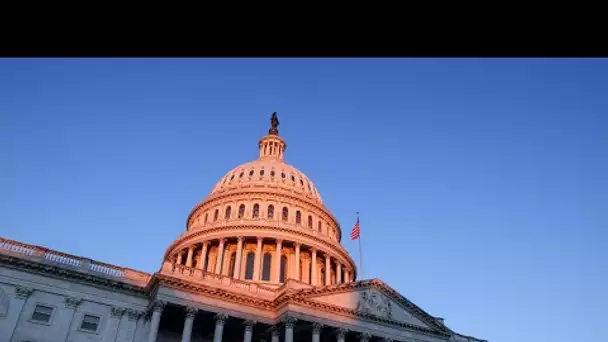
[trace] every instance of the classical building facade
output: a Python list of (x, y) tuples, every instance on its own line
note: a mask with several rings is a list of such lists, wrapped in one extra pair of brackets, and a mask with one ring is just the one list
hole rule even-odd
[(407, 342), (484, 341), (457, 333), (445, 325), (442, 319), (430, 315), (379, 279), (359, 280), (355, 263), (340, 243), (343, 233), (337, 220), (326, 206), (314, 184), (296, 168), (284, 162), (286, 143), (279, 135), (277, 116), (273, 114), (270, 131), (258, 143), (259, 157), (228, 172), (214, 187), (210, 194), (189, 213), (185, 230), (167, 249), (159, 272), (149, 274), (6, 239), (0, 237), (0, 342), (53, 342), (57, 341), (126, 342), (180, 341), (275, 342), (377, 342), (381, 340)]

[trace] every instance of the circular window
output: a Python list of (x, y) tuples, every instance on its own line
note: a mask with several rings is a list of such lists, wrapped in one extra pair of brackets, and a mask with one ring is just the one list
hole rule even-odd
[(285, 178), (286, 176), (284, 172), (282, 172), (281, 175), (282, 178)]
[(275, 171), (273, 170), (271, 170), (270, 175), (272, 177), (276, 176), (275, 175)]
[(244, 174), (244, 172), (242, 172), (239, 174), (239, 178), (242, 178)]
[(264, 170), (262, 170), (264, 169), (260, 170), (260, 176), (263, 176), (264, 174)]
[(249, 175), (249, 176), (253, 176), (254, 172), (254, 170), (250, 170)]
[(233, 180), (235, 176), (234, 174), (233, 174), (230, 179), (231, 180)]

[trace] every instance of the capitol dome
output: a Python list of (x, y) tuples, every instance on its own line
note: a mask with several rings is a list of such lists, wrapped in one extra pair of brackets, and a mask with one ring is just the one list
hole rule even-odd
[(279, 286), (289, 279), (313, 286), (336, 284), (356, 281), (356, 265), (340, 243), (342, 234), (338, 221), (324, 204), (318, 190), (310, 179), (296, 168), (284, 162), (286, 143), (279, 135), (277, 115), (273, 112), (270, 131), (258, 141), (259, 158), (236, 167), (221, 177), (206, 198), (193, 209), (187, 219), (186, 230), (166, 251), (163, 272), (197, 277), (222, 276), (240, 281), (264, 284), (270, 287)]

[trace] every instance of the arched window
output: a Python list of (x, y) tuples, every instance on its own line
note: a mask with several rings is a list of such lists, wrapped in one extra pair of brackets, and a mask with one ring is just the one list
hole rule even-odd
[(280, 269), (280, 277), (279, 281), (282, 283), (284, 283), (286, 279), (288, 270), (287, 267), (287, 258), (284, 254), (281, 258)]
[(246, 261), (246, 266), (245, 279), (247, 280), (251, 280), (253, 279), (254, 263), (255, 256), (254, 252), (250, 252), (247, 254)]
[(255, 203), (257, 204), (254, 204), (253, 209), (252, 217), (255, 218), (259, 217), (259, 204)]
[(219, 214), (219, 210), (217, 209), (216, 208), (214, 215), (214, 221), (217, 221), (218, 219)]
[(267, 218), (273, 218), (274, 216), (274, 207), (273, 205), (269, 205), (268, 208)]
[(283, 221), (287, 221), (288, 219), (288, 209), (287, 207), (283, 207), (282, 212), (282, 219)]
[(318, 225), (318, 231), (321, 232), (322, 232), (322, 221), (319, 220)]
[(236, 253), (234, 252), (232, 253), (231, 254), (229, 264), (229, 268), (228, 275), (235, 278), (238, 276), (234, 274), (235, 269)]
[(321, 285), (325, 285), (325, 279), (326, 273), (325, 275), (325, 270), (326, 269), (322, 268), (320, 274), (320, 283)]
[(300, 225), (301, 223), (301, 215), (300, 211), (296, 211), (296, 224)]
[(228, 206), (225, 211), (225, 219), (230, 219), (231, 215), (231, 206)]
[(205, 259), (205, 262), (203, 266), (203, 271), (206, 272), (207, 272), (208, 267), (209, 263), (209, 260), (210, 258), (208, 254)]
[(299, 278), (300, 281), (304, 281), (304, 275), (305, 273), (303, 259), (300, 259), (299, 262), (299, 269), (300, 273)]
[(245, 205), (243, 204), (242, 203), (239, 207), (238, 214), (238, 218), (242, 218), (244, 216), (245, 210)]
[(313, 220), (311, 215), (309, 215), (308, 218), (308, 228), (311, 229), (313, 228)]
[(208, 220), (208, 213), (205, 213), (204, 222), (206, 224)]
[(267, 281), (271, 280), (270, 279), (271, 261), (272, 258), (270, 253), (265, 253), (263, 259), (263, 261), (262, 280)]

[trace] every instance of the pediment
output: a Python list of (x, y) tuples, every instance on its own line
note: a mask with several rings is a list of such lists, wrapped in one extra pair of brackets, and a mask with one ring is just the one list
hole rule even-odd
[(416, 317), (400, 304), (387, 296), (376, 289), (370, 288), (355, 288), (343, 292), (327, 294), (319, 294), (310, 299), (318, 302), (354, 310), (358, 312), (370, 314), (382, 318), (410, 324), (430, 329), (434, 329)]

